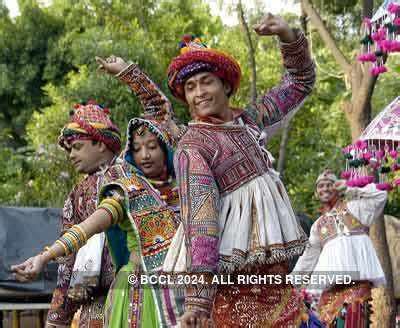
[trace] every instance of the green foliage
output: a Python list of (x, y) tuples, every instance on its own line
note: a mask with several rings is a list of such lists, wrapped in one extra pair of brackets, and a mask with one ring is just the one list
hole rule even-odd
[[(34, 0), (20, 1), (21, 15), (14, 20), (10, 19), (8, 12), (0, 0), (0, 140), (0, 159), (4, 164), (0, 174), (0, 204), (40, 206), (61, 206), (69, 190), (79, 178), (69, 164), (66, 155), (57, 145), (57, 138), (73, 104), (93, 99), (111, 109), (112, 117), (124, 133), (129, 119), (140, 114), (140, 105), (127, 88), (114, 78), (97, 72), (94, 57), (113, 54), (138, 63), (160, 86), (163, 91), (172, 99), (167, 87), (165, 73), (171, 58), (178, 54), (177, 44), (184, 33), (199, 34), (208, 45), (232, 53), (241, 65), (243, 76), (240, 90), (232, 99), (232, 106), (243, 107), (249, 102), (251, 73), (245, 37), (240, 26), (223, 26), (219, 17), (212, 16), (207, 4), (200, 0), (126, 0), (116, 1), (94, 0), (54, 0), (49, 7), (40, 8)], [(313, 197), (315, 179), (322, 169), (329, 167), (339, 173), (343, 163), (341, 148), (350, 143), (350, 133), (341, 105), (349, 96), (338, 67), (316, 33), (312, 32), (310, 39), (318, 70), (318, 79), (314, 92), (292, 121), (287, 152), (284, 181), (295, 209), (315, 217), (318, 203)], [(358, 48), (359, 1), (314, 1), (340, 43), (340, 48), (352, 57)], [(261, 94), (279, 82), (282, 71), (280, 54), (275, 38), (257, 37), (253, 32), (252, 37), (256, 52), (257, 74), (257, 91)], [(393, 73), (384, 74), (378, 83), (373, 102), (374, 115), (396, 96), (397, 69), (400, 65), (399, 58), (388, 61)], [(173, 99), (175, 111), (180, 121), (187, 122), (189, 118), (188, 110)], [(279, 157), (280, 135), (268, 141), (268, 148), (275, 158)], [(246, 16), (251, 27), (262, 14), (262, 6), (258, 4), (253, 12), (247, 11)], [(391, 214), (398, 215), (399, 195), (394, 192), (388, 210)], [(298, 26), (297, 17), (289, 16), (291, 23)], [(237, 14), (232, 6), (232, 15)]]

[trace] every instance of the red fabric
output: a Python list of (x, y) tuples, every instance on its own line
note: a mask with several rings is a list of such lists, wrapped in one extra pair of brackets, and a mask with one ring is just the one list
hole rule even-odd
[(188, 65), (195, 62), (204, 62), (212, 64), (218, 68), (213, 74), (226, 81), (231, 85), (233, 94), (238, 89), (241, 77), (241, 70), (237, 61), (232, 57), (224, 52), (208, 48), (204, 48), (202, 49), (197, 49), (186, 52), (174, 58), (170, 64), (167, 71), (168, 77), (168, 85), (173, 95), (184, 102), (186, 102), (183, 87), (183, 83), (177, 83), (175, 78), (179, 71)]
[[(354, 304), (361, 304), (368, 301), (371, 297), (371, 285), (369, 282), (361, 281), (362, 282), (357, 282), (353, 285), (349, 286), (336, 286), (323, 292), (319, 304), (320, 319), (327, 324), (331, 324), (345, 303), (350, 304), (347, 308), (348, 311)], [(355, 324), (358, 313), (357, 308), (352, 308), (350, 318), (350, 322)], [(348, 326), (346, 321), (346, 328), (355, 328), (362, 327), (356, 325)]]

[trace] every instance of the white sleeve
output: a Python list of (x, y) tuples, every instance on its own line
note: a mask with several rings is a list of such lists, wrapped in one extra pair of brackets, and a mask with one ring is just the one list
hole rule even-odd
[(319, 237), (317, 230), (317, 221), (311, 226), (309, 241), (304, 252), (297, 262), (292, 272), (292, 273), (299, 272), (297, 273), (303, 272), (303, 273), (307, 272), (312, 273), (317, 263), (322, 249)]
[(387, 199), (387, 192), (385, 191), (378, 190), (374, 184), (370, 184), (362, 188), (348, 188), (345, 195), (351, 199), (347, 203), (347, 208), (351, 214), (355, 217), (364, 225), (368, 226), (372, 225), (373, 221), (379, 217), (382, 213)]

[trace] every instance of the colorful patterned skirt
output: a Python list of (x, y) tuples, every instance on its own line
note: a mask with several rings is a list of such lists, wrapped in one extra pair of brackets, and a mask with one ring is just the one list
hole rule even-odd
[(115, 328), (134, 328), (138, 327), (143, 328), (155, 328), (160, 327), (157, 314), (157, 309), (153, 297), (151, 288), (139, 288), (136, 286), (129, 283), (128, 278), (129, 274), (134, 273), (132, 261), (130, 262), (120, 269), (109, 291), (106, 302), (104, 312), (105, 322), (104, 327)]
[(358, 328), (366, 328), (369, 318), (369, 314), (368, 303), (371, 299), (371, 283), (363, 281), (350, 286), (335, 286), (323, 292), (320, 299), (319, 306), (320, 319), (329, 327)]
[[(291, 285), (281, 284), (254, 284), (250, 285), (236, 285), (218, 286), (214, 303), (212, 317), (216, 328), (253, 327), (278, 328), (284, 328), (299, 327), (302, 321), (307, 319), (306, 309), (301, 296)], [(278, 269), (281, 273), (283, 269), (286, 273), (286, 265), (279, 264), (275, 265), (264, 265), (259, 269), (255, 271), (247, 272), (247, 274), (276, 274)]]

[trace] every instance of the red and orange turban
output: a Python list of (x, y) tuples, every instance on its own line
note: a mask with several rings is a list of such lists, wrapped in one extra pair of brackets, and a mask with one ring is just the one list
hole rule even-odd
[(184, 84), (186, 80), (198, 73), (203, 72), (211, 72), (231, 85), (232, 90), (231, 94), (235, 93), (239, 86), (241, 75), (241, 70), (237, 61), (227, 53), (209, 48), (198, 38), (192, 35), (185, 35), (180, 45), (181, 49), (181, 54), (173, 59), (168, 68), (168, 85), (173, 95), (184, 102), (186, 102), (184, 91)]
[(73, 141), (78, 139), (83, 140), (93, 140), (102, 142), (114, 153), (118, 153), (121, 149), (121, 136), (118, 127), (114, 125), (109, 116), (109, 110), (97, 104), (93, 101), (90, 101), (86, 104), (76, 104), (73, 111), (71, 113), (70, 120), (61, 131), (58, 141), (60, 146), (67, 150), (69, 150)]

